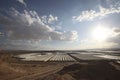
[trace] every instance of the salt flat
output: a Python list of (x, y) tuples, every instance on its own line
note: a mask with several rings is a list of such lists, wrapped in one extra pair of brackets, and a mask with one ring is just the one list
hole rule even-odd
[(47, 62), (52, 61), (77, 61), (78, 59), (81, 60), (119, 60), (120, 58), (120, 56), (115, 55), (115, 53), (108, 53), (110, 54), (106, 53), (102, 53), (98, 52), (100, 53), (90, 52), (78, 52), (74, 53), (76, 52), (72, 53), (69, 53), (65, 52), (67, 53), (63, 52), (65, 53), (60, 52), (54, 53), (50, 52), (52, 53), (42, 53), (44, 54), (38, 53), (30, 53), (17, 55), (16, 57), (21, 58), (21, 60), (28, 61), (43, 61), (44, 62), (49, 61)]

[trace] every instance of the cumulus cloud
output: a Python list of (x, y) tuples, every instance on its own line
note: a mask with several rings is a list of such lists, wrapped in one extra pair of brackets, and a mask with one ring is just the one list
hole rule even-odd
[(17, 0), (17, 1), (25, 6), (27, 6), (27, 5), (24, 0)]
[(57, 21), (58, 21), (58, 17), (57, 16), (53, 16), (51, 13), (49, 16), (42, 16), (41, 18), (44, 23), (49, 24), (47, 23), (51, 24)]
[[(63, 39), (68, 40), (70, 39), (71, 41), (76, 40), (77, 40), (78, 36), (77, 33), (78, 35), (77, 31), (68, 31), (70, 32), (65, 32), (65, 34), (63, 35), (65, 35)], [(66, 38), (66, 36), (67, 36), (67, 37)]]
[(49, 23), (51, 23), (58, 20), (58, 17), (55, 16), (55, 18), (53, 15), (49, 15), (48, 22)]
[[(48, 25), (46, 24), (42, 21), (42, 17), (39, 16), (36, 11), (29, 11), (25, 10), (22, 12), (17, 11), (15, 8), (11, 8), (11, 11), (9, 13), (9, 17), (1, 15), (0, 16), (0, 24), (3, 25), (6, 32), (8, 38), (14, 40), (49, 40), (47, 41), (51, 40), (66, 41), (76, 40), (78, 36), (76, 35), (78, 35), (76, 31), (72, 31), (66, 32), (67, 31), (60, 32), (54, 29)], [(51, 19), (50, 22), (53, 21), (54, 21), (52, 14), (50, 18)], [(57, 19), (58, 18), (54, 19), (57, 20)]]
[(83, 21), (87, 21), (85, 20), (89, 21), (94, 20), (92, 19), (104, 17), (110, 14), (119, 13), (120, 13), (120, 5), (116, 5), (114, 6), (110, 6), (110, 8), (105, 8), (101, 6), (100, 5), (98, 9), (99, 11), (98, 12), (94, 10), (88, 10), (90, 11), (85, 10), (87, 11), (82, 11), (82, 13), (78, 16), (73, 16), (73, 19), (80, 22)]

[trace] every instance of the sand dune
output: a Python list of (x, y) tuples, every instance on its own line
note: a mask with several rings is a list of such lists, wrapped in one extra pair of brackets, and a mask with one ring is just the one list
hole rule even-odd
[(41, 80), (120, 80), (120, 71), (116, 69), (115, 68), (115, 67), (108, 62), (102, 61), (103, 62), (99, 62), (94, 64), (80, 65), (82, 64), (75, 64), (65, 67), (60, 71), (55, 74), (50, 75), (46, 77), (43, 79)]
[(48, 62), (30, 61), (21, 61), (21, 60), (14, 57), (13, 56), (17, 54), (8, 53), (10, 54), (2, 53), (1, 52), (0, 61), (0, 80), (120, 80), (120, 64), (119, 64), (114, 61), (109, 61), (103, 60), (89, 61), (71, 62)]

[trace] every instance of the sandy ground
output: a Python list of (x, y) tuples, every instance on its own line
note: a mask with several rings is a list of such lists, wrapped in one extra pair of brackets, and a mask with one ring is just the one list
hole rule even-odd
[(114, 63), (116, 62), (108, 61), (96, 61), (90, 62), (86, 61), (76, 62), (31, 62), (33, 61), (28, 62), (22, 61), (13, 57), (13, 56), (17, 54), (9, 53), (2, 53), (1, 51), (0, 56), (0, 80), (120, 80), (120, 64)]
[(41, 78), (50, 74), (52, 74), (60, 70), (65, 66), (67, 66), (73, 64), (73, 62), (59, 62), (61, 63), (57, 62), (31, 62), (33, 61), (28, 62), (22, 61), (13, 57), (13, 56), (17, 54), (7, 53), (2, 53), (1, 51), (0, 56), (0, 80), (34, 80), (38, 77), (40, 78), (41, 76)]

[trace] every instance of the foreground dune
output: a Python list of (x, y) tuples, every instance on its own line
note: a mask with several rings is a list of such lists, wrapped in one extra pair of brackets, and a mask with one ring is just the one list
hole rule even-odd
[(113, 61), (104, 61), (106, 60), (100, 61), (91, 61), (71, 62), (35, 62), (29, 61), (31, 62), (22, 61), (13, 57), (13, 56), (17, 54), (11, 54), (1, 53), (0, 60), (0, 80), (120, 80), (120, 64), (116, 63)]
[(46, 77), (43, 79), (41, 80), (120, 80), (120, 71), (118, 70), (114, 67), (115, 66), (110, 65), (114, 63), (111, 63), (103, 61), (104, 62), (100, 62), (93, 64), (82, 65), (80, 64), (75, 64), (65, 67), (61, 70), (59, 71), (55, 74), (50, 75)]

